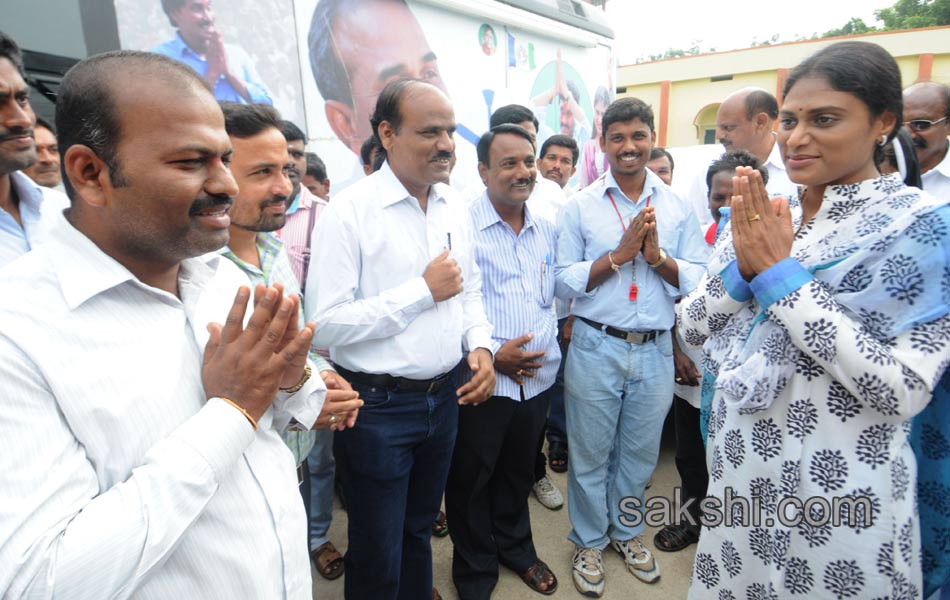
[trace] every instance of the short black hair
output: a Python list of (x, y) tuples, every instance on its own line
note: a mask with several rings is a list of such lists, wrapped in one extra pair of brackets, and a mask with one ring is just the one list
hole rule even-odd
[(737, 150), (725, 153), (711, 163), (707, 171), (706, 177), (707, 197), (711, 190), (711, 183), (713, 178), (717, 173), (725, 171), (734, 171), (739, 167), (750, 167), (759, 171), (762, 175), (763, 183), (767, 184), (769, 177), (768, 169), (752, 154), (743, 150)]
[[(157, 53), (128, 50), (119, 50), (96, 55), (80, 61), (66, 73), (58, 90), (55, 121), (61, 157), (74, 145), (83, 145), (91, 149), (110, 168), (110, 180), (117, 188), (126, 184), (116, 158), (116, 149), (122, 134), (114, 96), (122, 76), (130, 75), (162, 78), (180, 89), (199, 89), (211, 95), (210, 87), (200, 75), (186, 64)], [(68, 178), (64, 177), (63, 181), (67, 194), (73, 199), (74, 191)]]
[(661, 147), (654, 147), (651, 151), (648, 161), (652, 161), (662, 157), (666, 157), (670, 165), (670, 170), (672, 174), (674, 167), (674, 160), (672, 156), (665, 148)]
[(241, 139), (253, 137), (266, 130), (272, 128), (281, 131), (283, 122), (278, 111), (273, 106), (265, 104), (245, 104), (224, 101), (218, 102), (224, 114), (225, 126), (228, 135)]
[(616, 100), (607, 107), (602, 120), (602, 126), (601, 137), (605, 139), (605, 134), (610, 125), (618, 122), (623, 123), (637, 119), (648, 126), (652, 133), (654, 130), (654, 115), (652, 109), (643, 101), (637, 98), (629, 97), (624, 97)]
[[(796, 83), (803, 78), (814, 76), (824, 78), (833, 90), (853, 94), (866, 105), (872, 118), (876, 118), (886, 112), (891, 112), (896, 118), (894, 127), (888, 136), (889, 141), (902, 126), (903, 114), (903, 94), (900, 70), (894, 58), (883, 48), (873, 43), (857, 41), (843, 41), (828, 46), (813, 54), (793, 69), (786, 82), (783, 91), (785, 98)], [(880, 147), (876, 146), (875, 155), (880, 151)]]
[(178, 25), (173, 19), (171, 15), (172, 12), (176, 11), (184, 5), (187, 0), (161, 0), (161, 5), (163, 10), (171, 25), (177, 29)]
[(371, 161), (373, 157), (373, 151), (380, 148), (380, 142), (374, 134), (366, 138), (361, 145), (360, 152), (361, 161), (364, 166), (372, 166)]
[(2, 31), (0, 31), (0, 58), (6, 58), (14, 65), (22, 77), (26, 80), (26, 75), (21, 51), (18, 45), (14, 39)]
[(770, 119), (774, 121), (778, 117), (779, 107), (776, 98), (771, 94), (763, 90), (753, 90), (748, 93), (744, 100), (747, 120), (752, 120), (758, 114), (763, 112), (767, 114)]
[(577, 143), (572, 137), (561, 134), (549, 136), (542, 145), (540, 150), (539, 157), (543, 158), (547, 153), (550, 146), (557, 146), (570, 149), (572, 153), (572, 166), (576, 166), (579, 159), (579, 149)]
[(405, 0), (320, 0), (314, 9), (308, 34), (308, 43), (311, 71), (318, 89), (324, 100), (333, 100), (338, 101), (352, 108), (355, 104), (352, 95), (352, 83), (342, 59), (338, 53), (333, 31), (337, 21), (341, 15), (353, 10), (357, 4), (373, 1), (382, 1), (397, 2), (408, 8)]
[(536, 130), (539, 128), (539, 121), (533, 111), (523, 105), (515, 104), (510, 104), (496, 109), (492, 114), (490, 118), (490, 128), (505, 124), (510, 124), (517, 125), (524, 122), (532, 122)]
[(531, 145), (533, 151), (535, 150), (534, 141), (532, 135), (525, 129), (518, 124), (505, 123), (492, 127), (489, 131), (482, 135), (477, 144), (477, 152), (478, 162), (485, 165), (486, 167), (490, 167), (490, 148), (495, 137), (500, 134), (512, 134), (520, 136), (527, 140)]
[(42, 127), (46, 129), (51, 132), (55, 137), (56, 133), (56, 130), (53, 124), (41, 117), (37, 116), (36, 119), (36, 126)]
[(379, 134), (379, 125), (384, 121), (389, 123), (398, 134), (400, 130), (402, 117), (401, 112), (401, 101), (412, 85), (429, 85), (416, 79), (401, 77), (387, 84), (379, 94), (373, 115), (370, 119), (371, 127), (379, 145), (376, 158), (386, 157), (386, 150), (381, 141)]
[(306, 152), (306, 166), (305, 175), (309, 175), (322, 182), (327, 179), (327, 173), (325, 164), (321, 158), (316, 153), (310, 152)]
[(296, 141), (300, 140), (306, 142), (306, 134), (295, 124), (288, 120), (282, 120), (280, 130), (287, 142)]

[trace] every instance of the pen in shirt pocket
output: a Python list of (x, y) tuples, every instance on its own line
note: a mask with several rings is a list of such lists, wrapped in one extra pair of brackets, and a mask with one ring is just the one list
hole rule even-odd
[(451, 250), (452, 248), (452, 241), (451, 232), (447, 232), (446, 237), (446, 248), (444, 249)]

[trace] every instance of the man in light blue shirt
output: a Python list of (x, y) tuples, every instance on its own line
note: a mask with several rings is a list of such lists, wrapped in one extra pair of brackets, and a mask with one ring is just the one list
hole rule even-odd
[(20, 171), (36, 163), (37, 155), (33, 130), (36, 118), (29, 101), (29, 92), (19, 48), (13, 39), (0, 32), (0, 266), (5, 265), (46, 240), (59, 212), (70, 205), (68, 199), (64, 194), (40, 186)]
[(631, 574), (651, 584), (661, 576), (655, 560), (641, 540), (643, 494), (657, 460), (662, 426), (672, 398), (673, 376), (671, 329), (674, 323), (674, 300), (692, 289), (701, 277), (708, 251), (696, 218), (689, 206), (645, 166), (655, 141), (652, 110), (639, 99), (623, 98), (612, 103), (604, 114), (601, 144), (610, 164), (610, 171), (572, 198), (564, 209), (558, 230), (557, 289), (559, 297), (573, 299), (574, 327), (565, 370), (569, 457), (569, 509), (572, 528), (569, 538), (575, 545), (573, 578), (577, 589), (586, 595), (601, 596), (605, 586), (601, 551), (610, 543), (623, 557)]
[(270, 93), (255, 69), (250, 56), (238, 46), (224, 43), (220, 30), (216, 29), (210, 0), (162, 0), (162, 7), (172, 25), (177, 29), (175, 38), (156, 47), (153, 51), (187, 64), (206, 80), (212, 88), (215, 98), (221, 101), (273, 104)]
[(535, 592), (553, 593), (558, 579), (538, 557), (533, 543), (527, 502), (534, 480), (534, 462), (550, 402), (550, 392), (560, 360), (556, 319), (553, 305), (555, 284), (553, 266), (557, 237), (553, 223), (535, 217), (526, 205), (537, 178), (533, 133), (517, 125), (502, 123), (483, 135), (477, 146), (480, 176), (488, 188), (468, 208), (474, 238), (475, 260), (482, 273), (482, 292), (486, 313), (493, 326), (492, 349), (497, 376), (493, 396), (482, 406), (463, 406), (459, 409), (458, 434), (446, 491), (446, 507), (454, 549), (452, 577), (462, 600), (488, 598), (497, 583), (499, 563), (515, 571)]

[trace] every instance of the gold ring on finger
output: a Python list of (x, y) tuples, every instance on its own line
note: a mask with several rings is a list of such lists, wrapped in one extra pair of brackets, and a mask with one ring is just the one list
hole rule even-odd
[(748, 219), (748, 220), (750, 223), (754, 221), (759, 221), (760, 219), (760, 215), (757, 213)]
[(337, 422), (338, 418), (336, 414), (331, 414), (328, 420), (328, 425), (332, 426), (333, 425)]

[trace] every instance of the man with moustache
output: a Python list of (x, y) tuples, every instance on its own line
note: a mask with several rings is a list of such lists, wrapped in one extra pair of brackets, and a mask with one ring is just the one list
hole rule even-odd
[(568, 538), (575, 544), (573, 579), (581, 594), (600, 597), (605, 585), (601, 551), (609, 544), (622, 556), (630, 573), (649, 584), (660, 578), (660, 568), (642, 540), (643, 526), (623, 511), (635, 498), (642, 510), (645, 487), (656, 464), (662, 427), (673, 396), (672, 328), (675, 299), (693, 288), (702, 275), (708, 251), (696, 218), (689, 206), (646, 167), (655, 139), (652, 110), (638, 98), (622, 98), (612, 103), (604, 114), (601, 144), (610, 164), (609, 172), (573, 197), (563, 210), (558, 233), (557, 283), (559, 296), (573, 299), (572, 313), (576, 316), (565, 369), (567, 419), (569, 444), (569, 514), (573, 528)]
[(177, 30), (175, 38), (156, 47), (153, 51), (187, 64), (206, 80), (218, 100), (242, 103), (273, 103), (270, 93), (258, 74), (251, 59), (244, 50), (237, 46), (224, 43), (221, 31), (216, 28), (210, 0), (161, 0), (162, 8), (171, 25)]
[(517, 125), (505, 124), (494, 127), (479, 140), (479, 173), (487, 189), (468, 209), (475, 245), (475, 259), (483, 275), (483, 297), (488, 318), (494, 325), (492, 348), (497, 378), (493, 395), (484, 406), (464, 406), (459, 409), (459, 428), (446, 493), (446, 508), (454, 549), (452, 575), (461, 599), (488, 599), (497, 582), (499, 563), (514, 570), (532, 590), (549, 595), (557, 588), (557, 578), (538, 557), (532, 538), (527, 500), (534, 481), (534, 465), (538, 440), (546, 423), (551, 391), (560, 360), (556, 320), (552, 307), (554, 299), (553, 261), (556, 250), (556, 232), (554, 224), (535, 218), (526, 206), (537, 176), (533, 135)]
[[(778, 102), (773, 95), (760, 88), (748, 87), (732, 93), (721, 103), (717, 116), (716, 136), (726, 152), (741, 150), (748, 152), (761, 162), (769, 172), (768, 193), (772, 196), (780, 196), (788, 198), (797, 193), (797, 187), (788, 177), (774, 131), (774, 125), (778, 115)], [(690, 188), (688, 198), (703, 228), (709, 227), (713, 220), (708, 208), (706, 181), (706, 167), (700, 171), (696, 173)]]
[(33, 165), (22, 170), (40, 186), (62, 190), (61, 182), (60, 159), (56, 137), (51, 124), (41, 118), (37, 117), (34, 129), (34, 138), (36, 146), (37, 160)]
[(59, 214), (69, 203), (66, 196), (46, 187), (42, 187), (22, 172), (38, 161), (34, 137), (36, 118), (29, 101), (29, 88), (26, 82), (20, 49), (14, 40), (0, 30), (0, 267), (8, 263), (49, 239), (50, 231)]
[(950, 157), (948, 137), (950, 133), (950, 86), (933, 82), (926, 82), (913, 85), (904, 91), (904, 125), (911, 134), (920, 167), (923, 189), (936, 197), (945, 200), (950, 200)]
[(576, 167), (579, 157), (579, 149), (575, 140), (569, 136), (557, 134), (550, 137), (542, 144), (538, 162), (538, 168), (543, 177), (558, 184), (567, 199), (576, 191), (576, 187), (568, 184), (576, 171)]
[[(297, 157), (292, 152), (299, 147), (288, 144), (288, 121), (281, 121), (278, 111), (267, 104), (243, 105), (235, 103), (221, 103), (225, 123), (233, 148), (231, 170), (239, 189), (230, 212), (229, 244), (219, 252), (243, 271), (252, 283), (269, 286), (282, 285), (286, 294), (301, 295), (296, 275), (281, 240), (273, 232), (285, 225), (287, 200), (293, 192), (301, 189), (299, 176), (295, 176), (293, 184), (288, 174), (296, 171)], [(331, 431), (291, 431), (284, 432), (283, 437), (294, 456), (309, 523), (316, 515), (323, 524), (317, 535), (327, 538), (317, 545), (311, 544), (311, 558), (320, 574), (329, 578), (335, 578), (342, 574), (342, 558), (327, 537), (332, 510), (333, 471)], [(311, 351), (310, 356), (315, 369), (330, 389), (350, 389), (328, 362), (315, 351)], [(312, 478), (307, 462), (310, 456), (322, 464), (329, 461), (329, 473), (318, 470), (316, 478)], [(311, 502), (315, 487), (321, 501)], [(298, 319), (304, 324), (302, 305)], [(328, 552), (327, 561), (321, 558), (324, 552)], [(319, 444), (315, 457), (311, 451)]]
[(305, 290), (311, 255), (311, 238), (314, 225), (327, 205), (326, 200), (316, 196), (301, 182), (307, 166), (305, 146), (306, 137), (303, 131), (293, 123), (285, 120), (281, 124), (281, 131), (285, 139), (290, 160), (288, 164), (287, 174), (292, 186), (286, 213), (286, 221), (279, 233), (285, 247), (301, 291)]
[(306, 377), (312, 325), (297, 326), (297, 299), (258, 285), (253, 306), (245, 275), (214, 251), (227, 243), (231, 197), (239, 192), (227, 164), (232, 150), (220, 108), (201, 78), (181, 64), (154, 53), (123, 51), (101, 54), (79, 62), (62, 79), (57, 102), (57, 124), (71, 207), (56, 223), (50, 241), (3, 270), (4, 294), (0, 299), (0, 370), (6, 409), (0, 416), (0, 540), (0, 588), (4, 597), (271, 598), (310, 599), (312, 592), (305, 546), (305, 521), (291, 455), (278, 433), (286, 427), (326, 426), (332, 413), (344, 416), (335, 426), (352, 425), (359, 402), (350, 393), (329, 398), (320, 377)]
[[(443, 92), (431, 84), (401, 78), (387, 85), (379, 96), (372, 121), (385, 160), (379, 170), (339, 193), (324, 213), (314, 232), (314, 255), (321, 258), (311, 266), (306, 299), (307, 314), (317, 321), (316, 345), (329, 347), (333, 362), (366, 402), (355, 428), (334, 436), (349, 519), (349, 547), (345, 557), (345, 597), (349, 600), (416, 600), (438, 594), (432, 590), (431, 531), (440, 507), (457, 430), (459, 405), (478, 404), (487, 399), (494, 388), (491, 329), (482, 305), (481, 281), (462, 201), (445, 183), (453, 160), (455, 121), (452, 106)], [(450, 373), (460, 363), (474, 374), (471, 380), (456, 390)]]

